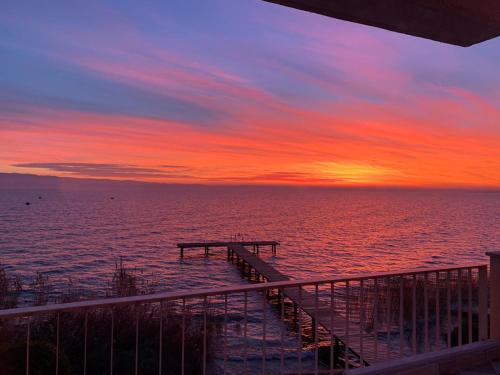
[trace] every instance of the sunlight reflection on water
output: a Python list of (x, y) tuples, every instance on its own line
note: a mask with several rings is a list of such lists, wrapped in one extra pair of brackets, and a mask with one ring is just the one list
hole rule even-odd
[[(110, 280), (115, 261), (122, 256), (127, 267), (135, 267), (146, 274), (154, 274), (162, 289), (181, 289), (197, 287), (213, 287), (243, 282), (236, 268), (225, 261), (223, 251), (207, 259), (202, 256), (202, 250), (187, 250), (185, 260), (180, 260), (176, 242), (227, 239), (234, 233), (243, 233), (247, 239), (279, 240), (281, 245), (275, 258), (265, 251), (261, 255), (286, 274), (294, 278), (392, 270), (483, 261), (485, 250), (500, 249), (500, 193), (475, 191), (371, 190), (261, 187), (173, 187), (169, 188), (108, 191), (34, 191), (30, 190), (0, 191), (0, 262), (23, 277), (30, 277), (37, 271), (47, 272), (54, 283), (63, 282), (70, 276), (84, 286), (100, 292)], [(33, 201), (29, 207), (23, 203), (27, 200)], [(33, 199), (39, 195), (44, 197), (40, 200)]]

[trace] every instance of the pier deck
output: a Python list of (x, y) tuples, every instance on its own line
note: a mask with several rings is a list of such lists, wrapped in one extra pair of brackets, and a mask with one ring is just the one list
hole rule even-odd
[[(385, 342), (379, 342), (374, 334), (365, 331), (360, 324), (350, 317), (346, 317), (345, 311), (341, 312), (336, 309), (332, 309), (331, 303), (316, 297), (315, 293), (308, 291), (304, 288), (290, 287), (283, 290), (284, 297), (288, 298), (295, 305), (295, 311), (300, 310), (311, 318), (313, 326), (322, 327), (334, 337), (342, 342), (353, 351), (355, 355), (359, 356), (360, 361), (367, 363), (373, 363), (382, 358), (395, 357), (397, 353), (390, 349)], [(178, 246), (181, 250), (181, 257), (185, 248), (204, 248), (206, 257), (208, 254), (208, 249), (212, 247), (226, 247), (228, 260), (236, 263), (243, 268), (243, 274), (251, 277), (252, 269), (256, 279), (270, 282), (287, 281), (291, 279), (258, 256), (258, 246), (271, 246), (275, 255), (276, 247), (279, 243), (275, 241), (247, 241), (245, 242), (214, 242), (192, 243), (179, 243)], [(245, 246), (253, 246), (253, 251), (248, 250)]]
[[(285, 297), (291, 300), (297, 308), (301, 310), (311, 317), (313, 326), (322, 327), (342, 342), (359, 356), (361, 361), (368, 363), (373, 363), (387, 355), (388, 351), (391, 358), (397, 354), (387, 350), (387, 345), (382, 342), (378, 342), (373, 335), (365, 331), (362, 326), (352, 319), (346, 319), (345, 313), (341, 313), (335, 309), (332, 311), (331, 304), (316, 297), (314, 292), (307, 291), (303, 288), (285, 288), (283, 292)], [(263, 260), (255, 253), (250, 251), (240, 244), (236, 242), (228, 247), (230, 259), (234, 253), (239, 257), (241, 261), (263, 277), (267, 282), (287, 281), (291, 278), (282, 273)]]

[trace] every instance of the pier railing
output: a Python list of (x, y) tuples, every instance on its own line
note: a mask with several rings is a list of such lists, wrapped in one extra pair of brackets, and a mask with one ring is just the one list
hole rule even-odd
[(253, 374), (337, 372), (341, 370), (366, 366), (376, 362), (464, 345), (488, 339), (488, 287), (487, 264), (448, 268), (422, 269), (393, 273), (259, 283), (221, 288), (165, 293), (12, 309), (0, 311), (0, 344), (4, 352), (0, 366), (11, 366), (11, 373), (43, 373), (66, 374), (70, 370), (75, 374), (177, 374)]

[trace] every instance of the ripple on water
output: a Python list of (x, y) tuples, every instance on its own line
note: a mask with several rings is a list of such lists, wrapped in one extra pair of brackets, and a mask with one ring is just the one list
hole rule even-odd
[(154, 273), (166, 288), (215, 287), (242, 282), (240, 275), (225, 259), (223, 251), (207, 259), (203, 258), (202, 251), (190, 250), (181, 262), (175, 242), (227, 238), (236, 233), (242, 233), (248, 238), (276, 239), (282, 243), (275, 259), (264, 251), (260, 254), (283, 272), (295, 278), (325, 275), (382, 271), (417, 267), (422, 265), (437, 266), (484, 260), (484, 251), (500, 247), (500, 194), (468, 191), (357, 190), (270, 188), (248, 188), (200, 187), (185, 189), (171, 188), (120, 192), (113, 201), (109, 201), (110, 191), (57, 191), (43, 192), (44, 199), (28, 210), (21, 204), (27, 197), (41, 195), (34, 191), (4, 191), (0, 196), (0, 255), (3, 263), (28, 280), (36, 271), (50, 272), (53, 279), (73, 277), (101, 292), (109, 282), (117, 260), (122, 258), (127, 266), (139, 269), (146, 274)]

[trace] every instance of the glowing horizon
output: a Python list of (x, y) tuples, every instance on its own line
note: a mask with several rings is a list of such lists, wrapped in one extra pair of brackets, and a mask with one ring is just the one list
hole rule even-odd
[(89, 2), (73, 4), (54, 2), (42, 8), (35, 2), (25, 8), (11, 1), (0, 16), (0, 171), (72, 177), (186, 183), (329, 185), (336, 186), (492, 187), (500, 186), (500, 39), (464, 49), (300, 12), (259, 1), (210, 0), (205, 2), (181, 0), (164, 3), (137, 4)]

